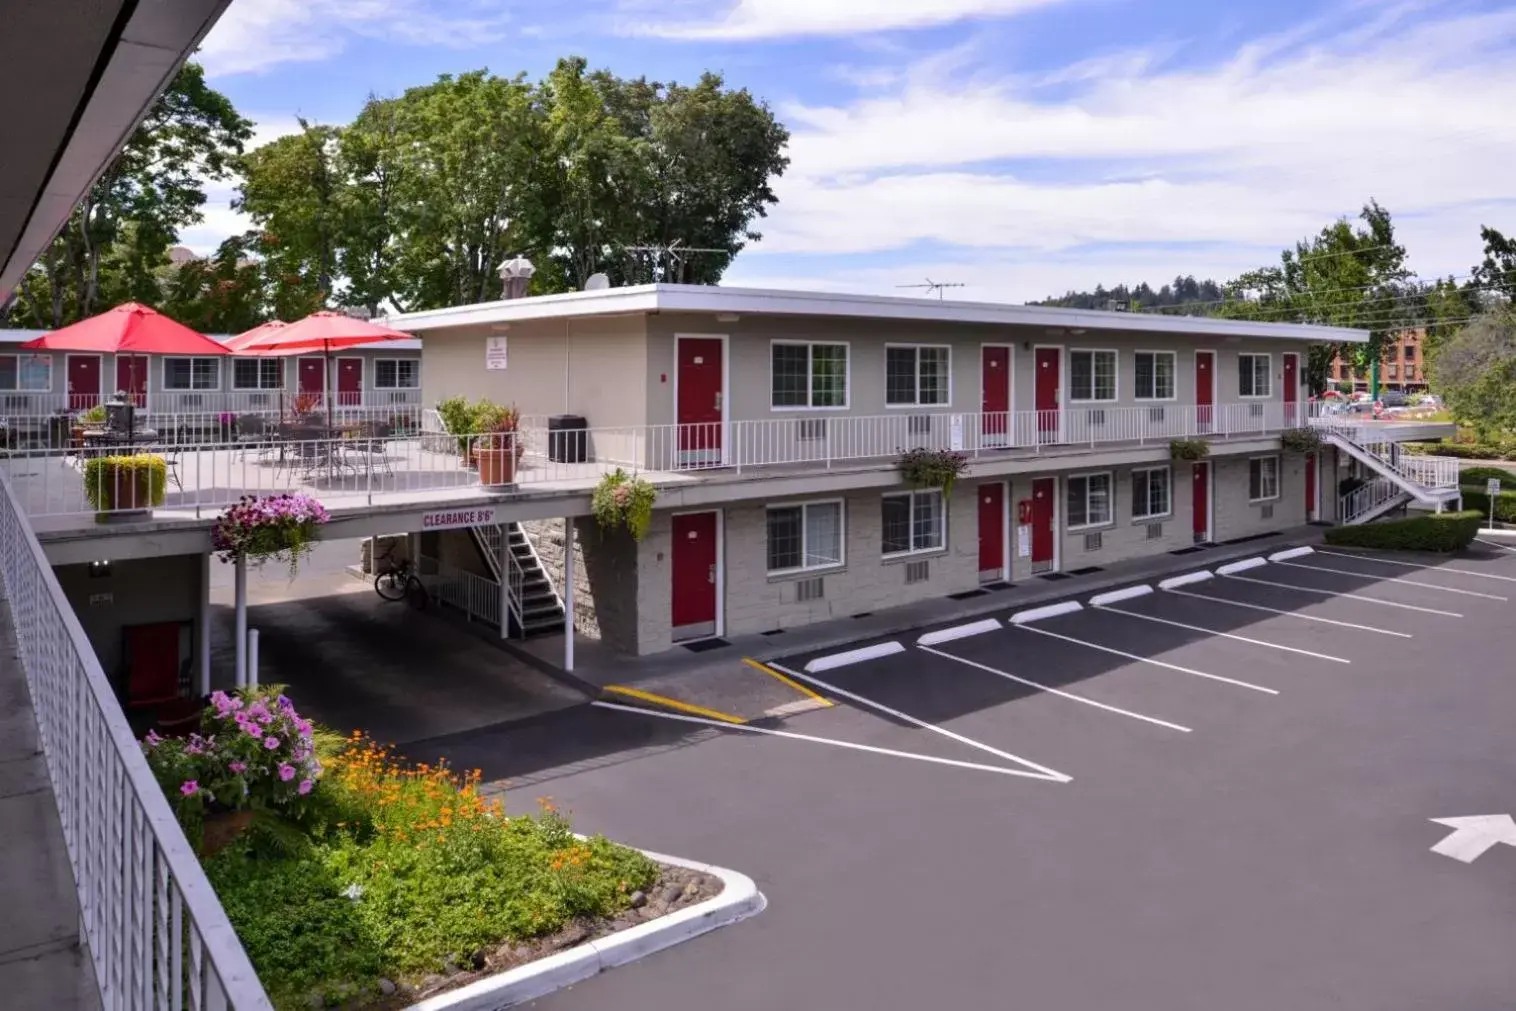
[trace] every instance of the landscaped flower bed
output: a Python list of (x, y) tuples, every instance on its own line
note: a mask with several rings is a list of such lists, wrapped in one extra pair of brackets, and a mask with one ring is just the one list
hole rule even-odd
[(206, 813), (239, 805), (258, 813), (248, 828), (205, 861), (207, 873), (276, 1007), (299, 1011), (314, 1005), (389, 1008), (534, 958), (706, 897), (720, 887), (699, 875), (663, 869), (642, 854), (600, 838), (581, 840), (547, 800), (535, 816), (507, 815), (500, 800), (480, 795), (478, 771), (460, 776), (444, 766), (408, 765), (357, 733), (347, 740), (325, 736), (300, 718), (276, 688), (259, 688), (232, 699), (217, 695), (198, 735), (182, 742), (145, 741), (150, 761), (195, 839)]

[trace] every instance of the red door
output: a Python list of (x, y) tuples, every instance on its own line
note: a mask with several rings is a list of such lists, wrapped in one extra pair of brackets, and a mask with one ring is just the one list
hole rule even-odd
[(1195, 387), (1197, 426), (1197, 432), (1210, 432), (1213, 422), (1215, 385), (1214, 381), (1215, 359), (1214, 351), (1197, 351), (1196, 356)]
[(984, 445), (988, 447), (1002, 447), (1010, 445), (1009, 432), (1011, 389), (1011, 348), (1004, 346), (987, 346), (982, 347), (982, 415), (981, 428)]
[(127, 708), (156, 704), (179, 697), (179, 679), (181, 631), (178, 622), (149, 625), (129, 626), (123, 629), (127, 677)]
[(1283, 379), (1284, 423), (1286, 427), (1295, 427), (1301, 423), (1298, 411), (1298, 394), (1299, 390), (1298, 367), (1299, 355), (1294, 353), (1285, 353), (1283, 357)]
[(1057, 482), (1055, 478), (1044, 478), (1033, 481), (1031, 548), (1031, 563), (1034, 571), (1047, 571), (1053, 568), (1055, 560), (1054, 516)]
[(148, 380), (149, 358), (144, 355), (117, 355), (115, 360), (116, 364), (116, 390), (128, 393), (131, 400), (138, 408), (145, 407)]
[(717, 607), (717, 512), (675, 515), (672, 520), (673, 540), (671, 552), (672, 594), (671, 622), (678, 636), (684, 637), (715, 634)]
[(99, 356), (69, 355), (67, 359), (67, 378), (70, 410), (86, 410), (93, 407), (100, 402), (101, 384), (101, 364)]
[(1308, 521), (1314, 521), (1318, 519), (1317, 493), (1317, 454), (1307, 454), (1305, 461), (1305, 492), (1306, 512)]
[(979, 564), (980, 581), (994, 581), (1004, 578), (1005, 558), (1005, 486), (1001, 481), (982, 485), (978, 489), (979, 500), (978, 521)]
[(312, 398), (312, 407), (319, 407), (323, 405), (323, 397), (325, 389), (325, 358), (301, 358), (298, 363), (298, 388), (301, 396)]
[(1210, 476), (1208, 463), (1194, 463), (1193, 468), (1192, 489), (1192, 499), (1193, 519), (1192, 524), (1194, 543), (1207, 543), (1210, 539), (1209, 520), (1209, 492)]
[(676, 419), (678, 426), (678, 464), (685, 466), (716, 466), (722, 463), (723, 379), (723, 341), (718, 338), (677, 338), (677, 388)]
[(336, 405), (340, 407), (361, 407), (363, 364), (361, 358), (340, 358), (336, 360), (337, 378), (337, 398)]
[(1061, 348), (1037, 348), (1034, 353), (1035, 387), (1035, 409), (1037, 413), (1037, 429), (1040, 441), (1056, 441), (1059, 428), (1059, 401)]

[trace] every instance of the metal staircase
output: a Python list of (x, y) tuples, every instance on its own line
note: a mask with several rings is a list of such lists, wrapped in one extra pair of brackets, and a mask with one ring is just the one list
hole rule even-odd
[[(521, 638), (544, 633), (554, 633), (563, 631), (566, 611), (563, 602), (529, 537), (518, 522), (499, 525), (469, 527), (476, 547), (497, 581), (507, 589), (512, 634)], [(506, 544), (507, 573), (501, 573), (502, 539)]]
[(1440, 512), (1453, 503), (1461, 501), (1459, 486), (1459, 462), (1456, 458), (1406, 454), (1399, 443), (1378, 438), (1368, 428), (1330, 418), (1319, 418), (1312, 421), (1326, 442), (1353, 458), (1378, 476), (1339, 498), (1339, 521), (1347, 526), (1365, 523), (1413, 502)]

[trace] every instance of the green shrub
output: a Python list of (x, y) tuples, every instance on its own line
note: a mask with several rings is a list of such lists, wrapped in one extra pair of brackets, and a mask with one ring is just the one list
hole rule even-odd
[(1488, 478), (1499, 480), (1504, 488), (1516, 488), (1516, 471), (1495, 467), (1479, 466), (1463, 469), (1460, 474), (1459, 483), (1466, 486), (1476, 486), (1482, 490)]
[[(1490, 515), (1490, 499), (1484, 490), (1484, 485), (1467, 485), (1460, 488), (1464, 507), (1467, 511), (1476, 512), (1487, 520)], [(1516, 490), (1510, 491), (1503, 490), (1496, 498), (1494, 517), (1498, 522), (1516, 523)]]
[(1204, 459), (1209, 455), (1210, 447), (1208, 440), (1201, 438), (1184, 438), (1171, 440), (1170, 447), (1171, 459), (1183, 461), (1196, 461)]
[(87, 500), (97, 512), (104, 513), (117, 509), (143, 509), (162, 505), (166, 490), (167, 464), (164, 457), (150, 454), (97, 457), (87, 460), (84, 467), (84, 489)]
[(1512, 455), (1500, 446), (1485, 444), (1448, 443), (1407, 443), (1405, 448), (1412, 453), (1452, 457), (1462, 459), (1494, 460), (1509, 459)]
[(1473, 541), (1485, 517), (1473, 510), (1456, 513), (1433, 514), (1354, 526), (1335, 527), (1325, 531), (1325, 542), (1330, 545), (1392, 550), (1450, 552), (1464, 548)]

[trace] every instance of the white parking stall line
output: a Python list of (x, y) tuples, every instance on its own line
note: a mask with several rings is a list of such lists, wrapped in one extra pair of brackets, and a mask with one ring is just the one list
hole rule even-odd
[(952, 767), (1054, 782), (1069, 782), (1069, 777), (1047, 775), (1016, 769), (920, 754), (781, 730), (753, 726), (748, 724), (734, 724), (697, 717), (657, 711), (595, 700), (591, 705), (606, 709), (711, 727), (722, 730), (739, 731), (814, 743), (885, 756), (915, 760)]
[(787, 675), (804, 681), (836, 696), (846, 698), (906, 722), (1035, 771), (1039, 777), (1061, 782), (1069, 782), (1072, 778), (1067, 775), (935, 725), (860, 695), (848, 691), (810, 675), (770, 662), (770, 666)]
[(1486, 546), (1495, 547), (1508, 552), (1516, 552), (1516, 547), (1485, 539), (1476, 537), (1476, 542)]
[(1430, 566), (1374, 556), (1326, 550), (1319, 550), (1317, 554), (1353, 559), (1423, 571), (1454, 573), (1477, 578), (1516, 583), (1516, 577), (1441, 566)]
[(984, 671), (1037, 690), (1113, 713), (1184, 733), (1192, 732), (1191, 728), (1109, 705), (1078, 695), (1023, 678), (995, 668), (927, 646), (919, 646), (922, 650), (940, 657)]
[(1356, 594), (1308, 587), (1245, 576), (1232, 575), (1225, 577), (1237, 581), (1336, 598), (1351, 599), (1394, 608), (1455, 618), (1465, 617), (1460, 613), (1447, 611)]
[(1198, 626), (1109, 606), (1104, 606), (1099, 609), (1134, 618), (1207, 634), (1249, 644), (1343, 664), (1351, 663), (1348, 659), (1290, 646)]
[(1278, 562), (1282, 566), (1371, 579), (1377, 582), (1388, 582), (1414, 586), (1449, 593), (1503, 602), (1509, 602), (1508, 597), (1430, 583), (1399, 577), (1381, 576), (1377, 577), (1350, 570), (1291, 562)]
[(1308, 615), (1283, 609), (1178, 589), (1170, 588), (1166, 591), (1177, 595), (1285, 616), (1395, 637), (1406, 638), (1413, 638), (1413, 634), (1313, 615)]
[(1016, 628), (1083, 646), (1138, 662), (1147, 664), (1272, 695), (1279, 695), (1278, 690), (1193, 669), (1138, 655), (1030, 625), (1022, 624)]
[(890, 641), (812, 659), (806, 665), (806, 671), (824, 671), (868, 660), (905, 652), (905, 647), (898, 642)]

